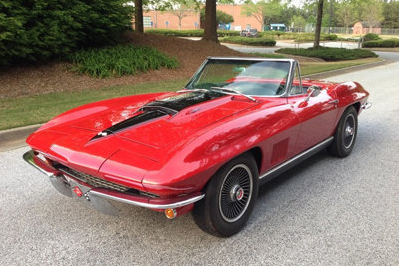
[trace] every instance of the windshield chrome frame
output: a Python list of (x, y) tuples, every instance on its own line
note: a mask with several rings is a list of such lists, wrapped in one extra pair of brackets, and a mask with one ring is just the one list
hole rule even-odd
[[(296, 61), (294, 61), (293, 67), (291, 71), (289, 71), (293, 74), (292, 77), (290, 87), (291, 88), (292, 88), (293, 81), (295, 78), (295, 73), (296, 69), (298, 69), (298, 73), (299, 85), (303, 92), (303, 87), (302, 83), (300, 67), (299, 63)], [(287, 89), (287, 93), (286, 97), (293, 96), (302, 95), (300, 94), (291, 94), (291, 90), (290, 88), (288, 91)]]
[[(296, 64), (299, 68), (299, 65), (296, 60), (292, 59), (273, 59), (267, 58), (247, 57), (208, 57), (201, 65), (198, 69), (190, 79), (188, 83), (184, 87), (184, 89), (188, 89), (188, 86), (192, 85), (196, 81), (207, 64), (211, 60), (231, 60), (254, 61), (258, 61), (281, 62), (289, 62), (290, 66), (287, 79), (286, 80), (286, 84), (285, 89), (283, 94), (279, 95), (272, 95), (268, 96), (264, 95), (246, 95), (253, 97), (267, 97), (280, 98), (289, 96), (289, 89), (292, 85), (295, 73), (294, 73)], [(301, 84), (301, 78), (299, 75), (300, 82)]]

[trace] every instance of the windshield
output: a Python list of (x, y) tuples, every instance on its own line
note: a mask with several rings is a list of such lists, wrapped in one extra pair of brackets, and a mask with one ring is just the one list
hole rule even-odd
[(242, 94), (256, 96), (276, 96), (284, 94), (286, 83), (290, 69), (290, 61), (274, 61), (227, 59), (209, 59), (204, 67), (194, 76), (186, 87), (186, 89), (194, 90), (197, 89), (205, 89), (207, 90), (220, 89), (236, 91)]

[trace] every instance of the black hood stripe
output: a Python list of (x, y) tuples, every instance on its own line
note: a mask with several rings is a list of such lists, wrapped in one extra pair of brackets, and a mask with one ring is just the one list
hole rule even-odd
[(172, 110), (176, 110), (178, 112), (188, 107), (218, 98), (227, 94), (214, 91), (198, 92), (190, 92), (184, 93), (174, 96), (159, 100), (154, 101), (145, 105), (146, 106), (161, 106)]
[(114, 125), (103, 131), (99, 133), (90, 140), (94, 140), (117, 132), (132, 126), (148, 121), (167, 115), (166, 113), (158, 110), (152, 110), (140, 114), (123, 121)]
[(112, 126), (105, 130), (99, 133), (90, 140), (94, 140), (117, 132), (141, 123), (145, 122), (168, 115), (175, 115), (180, 111), (188, 107), (208, 101), (218, 98), (225, 95), (224, 93), (210, 91), (206, 92), (190, 92), (184, 93), (174, 96), (159, 100), (154, 101), (147, 104), (140, 108), (141, 113), (125, 120)]

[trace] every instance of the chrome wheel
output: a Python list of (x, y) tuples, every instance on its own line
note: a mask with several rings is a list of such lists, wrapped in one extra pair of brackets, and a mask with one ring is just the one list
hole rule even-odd
[(214, 175), (206, 186), (205, 191), (205, 198), (195, 204), (193, 211), (193, 216), (196, 223), (202, 230), (216, 236), (227, 237), (239, 232), (245, 225), (254, 207), (258, 192), (258, 184), (259, 180), (258, 173), (258, 167), (252, 153), (248, 152), (234, 158), (222, 166)]
[(344, 126), (343, 143), (345, 148), (348, 149), (350, 148), (353, 142), (355, 137), (356, 127), (355, 118), (353, 114), (349, 114), (346, 118)]
[(253, 179), (251, 171), (246, 165), (242, 164), (236, 165), (228, 172), (223, 181), (219, 196), (219, 207), (220, 213), (223, 219), (227, 222), (231, 223), (236, 221), (240, 219), (245, 212), (249, 205), (251, 198), (253, 187)]

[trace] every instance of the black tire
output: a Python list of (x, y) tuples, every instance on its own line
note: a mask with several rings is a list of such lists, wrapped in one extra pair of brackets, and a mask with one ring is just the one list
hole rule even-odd
[(240, 231), (244, 226), (250, 216), (257, 198), (258, 192), (258, 169), (255, 161), (252, 155), (248, 153), (235, 158), (226, 164), (214, 175), (205, 188), (205, 198), (196, 204), (192, 213), (196, 224), (204, 231), (215, 236), (224, 237), (228, 237)]
[(338, 126), (334, 135), (334, 139), (330, 146), (328, 147), (328, 151), (334, 156), (342, 158), (348, 156), (352, 151), (355, 144), (357, 134), (358, 124), (357, 116), (358, 114), (355, 108), (352, 106), (346, 109), (341, 118), (339, 122)]

